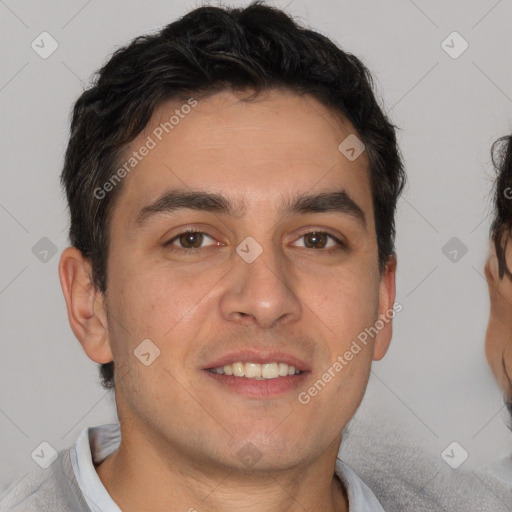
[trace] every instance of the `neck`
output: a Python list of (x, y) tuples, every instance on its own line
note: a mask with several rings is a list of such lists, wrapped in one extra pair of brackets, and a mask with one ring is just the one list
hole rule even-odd
[(313, 512), (348, 512), (348, 499), (343, 485), (333, 472), (340, 439), (332, 445), (333, 449), (306, 466), (276, 471), (243, 471), (213, 463), (208, 465), (199, 460), (188, 457), (176, 450), (166, 451), (147, 441), (141, 441), (141, 436), (132, 438), (123, 431), (120, 448), (95, 468), (100, 479), (112, 498), (124, 512), (160, 511), (217, 512), (240, 510), (247, 512), (302, 512), (306, 510)]

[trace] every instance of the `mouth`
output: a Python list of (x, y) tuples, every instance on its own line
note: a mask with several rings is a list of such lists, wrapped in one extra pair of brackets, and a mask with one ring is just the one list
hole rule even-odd
[(276, 378), (302, 374), (304, 372), (293, 366), (286, 363), (277, 361), (260, 364), (260, 363), (239, 361), (235, 363), (208, 369), (211, 373), (249, 379), (261, 380), (276, 379)]
[(203, 368), (205, 374), (223, 390), (247, 397), (254, 398), (269, 398), (282, 396), (298, 388), (304, 381), (311, 370), (309, 366), (302, 360), (292, 355), (278, 352), (274, 350), (249, 349), (228, 354), (214, 361)]

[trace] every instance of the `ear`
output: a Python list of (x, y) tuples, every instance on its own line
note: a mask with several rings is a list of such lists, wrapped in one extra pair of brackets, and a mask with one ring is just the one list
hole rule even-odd
[(384, 327), (376, 334), (374, 344), (374, 351), (373, 360), (377, 361), (383, 358), (389, 347), (392, 336), (392, 320), (397, 310), (394, 306), (396, 289), (395, 288), (395, 283), (397, 260), (393, 254), (388, 261), (381, 277), (379, 288), (379, 296), (378, 319), (384, 323)]
[(108, 338), (108, 331), (107, 318), (103, 293), (93, 287), (91, 266), (89, 260), (83, 256), (79, 250), (73, 247), (68, 247), (62, 253), (59, 264), (59, 276), (66, 303), (69, 322), (72, 330), (90, 359), (98, 363), (107, 363), (113, 360)]
[(499, 284), (499, 275), (498, 262), (494, 242), (492, 239), (489, 243), (489, 253), (486, 261), (484, 267), (484, 272), (485, 276), (488, 286), (489, 292), (491, 299), (495, 298), (496, 292), (496, 285)]

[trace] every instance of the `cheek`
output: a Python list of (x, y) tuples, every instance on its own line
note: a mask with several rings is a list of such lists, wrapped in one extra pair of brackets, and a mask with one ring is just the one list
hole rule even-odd
[[(150, 330), (162, 335), (196, 306), (222, 276), (217, 272), (211, 272), (183, 270), (176, 270), (169, 264), (159, 262), (149, 267), (133, 263), (130, 270), (126, 269), (113, 274), (113, 292), (119, 315), (125, 317), (136, 329), (141, 331)], [(163, 332), (158, 331), (165, 326), (168, 328)]]
[(336, 333), (338, 341), (351, 339), (356, 336), (366, 328), (374, 324), (377, 318), (378, 310), (378, 286), (368, 274), (347, 273), (336, 278), (326, 279), (321, 288), (310, 287), (306, 296), (311, 297), (320, 318), (331, 331), (331, 336)]
[(113, 272), (109, 294), (109, 309), (112, 313), (112, 319), (109, 323), (109, 332), (115, 360), (130, 367), (137, 366), (138, 362), (134, 357), (134, 351), (143, 340), (149, 339), (160, 349), (160, 363), (164, 362), (171, 369), (188, 361), (187, 355), (193, 348), (193, 343), (184, 343), (183, 340), (194, 340), (203, 322), (198, 322), (198, 317), (210, 318), (205, 308), (210, 308), (209, 295), (222, 278), (221, 271), (193, 272), (188, 271), (176, 272), (166, 263), (153, 265), (150, 269), (139, 266), (137, 272), (118, 269)]

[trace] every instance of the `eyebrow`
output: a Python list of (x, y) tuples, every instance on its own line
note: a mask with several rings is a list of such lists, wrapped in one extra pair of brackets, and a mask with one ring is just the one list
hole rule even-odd
[[(135, 223), (135, 228), (140, 228), (146, 221), (160, 214), (171, 213), (178, 210), (185, 209), (225, 214), (231, 216), (239, 217), (245, 214), (245, 205), (234, 202), (222, 194), (197, 191), (172, 190), (165, 193), (153, 202), (143, 207), (138, 214)], [(366, 218), (364, 212), (345, 190), (330, 192), (324, 192), (316, 194), (305, 194), (290, 198), (284, 206), (284, 214), (327, 213), (332, 212), (352, 217), (366, 229)]]

